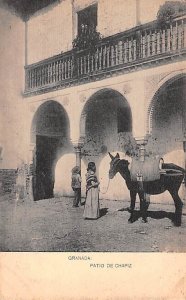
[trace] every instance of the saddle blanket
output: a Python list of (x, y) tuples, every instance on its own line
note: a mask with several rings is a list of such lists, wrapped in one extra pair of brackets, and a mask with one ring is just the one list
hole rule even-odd
[(137, 178), (139, 174), (142, 176), (142, 180), (145, 181), (152, 181), (160, 179), (160, 178), (159, 159), (155, 158), (150, 158), (146, 157), (144, 162), (141, 161), (136, 159), (132, 159), (130, 172), (132, 181), (137, 181)]

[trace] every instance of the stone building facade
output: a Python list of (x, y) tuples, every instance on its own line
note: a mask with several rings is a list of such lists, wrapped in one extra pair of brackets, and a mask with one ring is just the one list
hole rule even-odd
[[(88, 161), (92, 160), (96, 163), (102, 191), (106, 189), (108, 178), (109, 159), (108, 152), (120, 152), (121, 156), (126, 157), (126, 152), (135, 151), (137, 145), (152, 155), (160, 155), (167, 161), (174, 162), (185, 168), (186, 134), (186, 113), (185, 90), (186, 72), (185, 57), (186, 35), (185, 14), (175, 16), (172, 23), (164, 28), (159, 28), (155, 20), (159, 7), (166, 1), (156, 0), (153, 5), (146, 0), (115, 0), (114, 4), (105, 0), (66, 0), (55, 2), (23, 20), (5, 8), (1, 9), (3, 28), (3, 46), (1, 50), (1, 108), (1, 155), (0, 168), (5, 177), (10, 170), (15, 171), (24, 161), (27, 179), (30, 183), (27, 194), (35, 200), (50, 197), (54, 194), (71, 195), (70, 174), (72, 167), (76, 164), (81, 165), (83, 179)], [(79, 33), (81, 22), (86, 22), (86, 15), (92, 14), (96, 29), (100, 33), (102, 38), (95, 47), (94, 51), (72, 49), (72, 42)], [(121, 178), (117, 176), (112, 183), (111, 190), (101, 196), (110, 199), (122, 199), (129, 196)]]

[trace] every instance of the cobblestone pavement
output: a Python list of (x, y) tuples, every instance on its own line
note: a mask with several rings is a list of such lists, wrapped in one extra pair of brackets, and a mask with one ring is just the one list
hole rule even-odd
[[(132, 224), (128, 223), (129, 214), (126, 209), (129, 203), (121, 201), (104, 200), (100, 201), (102, 216), (97, 220), (83, 220), (83, 206), (75, 208), (72, 207), (72, 198), (57, 198), (37, 201), (37, 202), (26, 201), (18, 202), (8, 196), (0, 198), (1, 223), (0, 228), (0, 251), (54, 251), (77, 252), (95, 252), (99, 251), (103, 252), (107, 251), (114, 252), (186, 252), (186, 241), (185, 237), (186, 229), (186, 212), (184, 207), (181, 227), (174, 227), (170, 221), (174, 211), (174, 205), (150, 204), (148, 215), (148, 223), (142, 223), (140, 218)], [(136, 208), (138, 210), (138, 203)]]

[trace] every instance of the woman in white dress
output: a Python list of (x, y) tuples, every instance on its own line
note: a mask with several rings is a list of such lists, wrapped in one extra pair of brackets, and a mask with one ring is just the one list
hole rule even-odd
[(84, 214), (83, 215), (84, 219), (98, 219), (100, 216), (99, 194), (99, 183), (97, 177), (95, 173), (96, 171), (96, 167), (94, 162), (89, 162), (86, 175), (86, 198), (84, 210)]

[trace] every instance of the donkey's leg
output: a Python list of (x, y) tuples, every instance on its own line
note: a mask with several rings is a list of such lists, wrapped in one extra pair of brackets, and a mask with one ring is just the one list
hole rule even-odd
[(134, 191), (130, 190), (130, 195), (131, 201), (130, 208), (127, 210), (131, 213), (130, 215), (130, 219), (129, 217), (128, 222), (132, 223), (134, 221), (133, 218), (134, 211), (135, 207), (136, 197), (136, 193), (137, 195), (136, 191)]
[(178, 194), (178, 190), (169, 190), (170, 193), (174, 201), (175, 205), (175, 214), (173, 222), (175, 226), (181, 226), (182, 213), (182, 209), (183, 203), (180, 198)]
[(135, 209), (136, 195), (137, 193), (135, 191), (131, 191), (130, 189), (130, 201), (131, 199), (130, 203), (130, 207), (127, 208), (128, 212), (130, 212), (134, 210)]
[(142, 217), (142, 221), (146, 223), (147, 221), (147, 209), (148, 209), (146, 201), (146, 193), (142, 191), (139, 191), (138, 194), (139, 194), (140, 202), (140, 210)]

